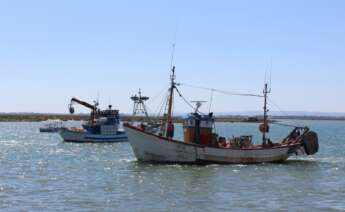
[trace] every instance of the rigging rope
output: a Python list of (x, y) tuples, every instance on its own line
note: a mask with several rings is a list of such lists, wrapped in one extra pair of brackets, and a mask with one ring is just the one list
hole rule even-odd
[(147, 104), (151, 104), (151, 103), (155, 102), (156, 98), (157, 100), (159, 96), (160, 98), (164, 92), (165, 91), (167, 86), (165, 86), (161, 89), (159, 89), (161, 90), (157, 93), (147, 101)]
[(206, 90), (220, 93), (227, 95), (238, 96), (257, 97), (265, 97), (262, 95), (254, 94), (242, 93), (227, 91), (222, 90), (218, 89), (210, 88), (199, 86), (192, 85), (184, 83), (178, 83), (179, 86), (182, 86), (194, 88)]
[(294, 125), (289, 124), (277, 123), (274, 122), (270, 123), (270, 124), (282, 126), (296, 128), (303, 128), (305, 127)]
[(163, 117), (165, 112), (166, 111), (168, 98), (169, 94), (168, 91), (166, 95), (164, 98), (163, 98), (161, 106), (159, 111), (157, 115), (157, 119), (158, 118), (161, 116), (161, 112)]
[[(290, 115), (282, 110), (273, 100), (269, 99), (269, 102), (273, 104), (278, 110), (278, 111), (288, 117), (289, 115), (290, 117)], [(291, 121), (297, 126), (301, 125), (299, 124), (301, 123), (296, 122), (298, 121), (292, 120)]]
[[(196, 108), (190, 103), (188, 101), (182, 94), (178, 89), (179, 88), (175, 87), (176, 90), (179, 95), (185, 102), (185, 103), (195, 111), (196, 111)], [(201, 114), (205, 115), (205, 114), (199, 111)]]
[(213, 102), (214, 90), (212, 88), (211, 93), (210, 99), (209, 110), (209, 114), (211, 111), (212, 104)]
[(163, 110), (164, 104), (165, 106), (165, 101), (163, 97), (161, 104), (157, 106), (159, 107), (157, 109), (156, 112), (157, 110), (156, 115), (158, 118), (161, 114)]

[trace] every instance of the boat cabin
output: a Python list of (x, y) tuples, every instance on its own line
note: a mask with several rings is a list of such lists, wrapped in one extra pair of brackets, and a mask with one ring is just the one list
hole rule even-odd
[(211, 113), (207, 115), (202, 115), (198, 113), (192, 113), (188, 115), (188, 117), (184, 120), (183, 124), (184, 138), (184, 142), (189, 143), (194, 143), (204, 145), (210, 145), (213, 139), (213, 128), (215, 121), (213, 117), (213, 113)]
[(249, 148), (252, 146), (252, 142), (253, 136), (249, 135), (245, 135), (231, 138), (227, 139), (228, 138), (218, 136), (217, 134), (213, 132), (215, 121), (212, 113), (206, 115), (202, 115), (198, 113), (192, 113), (183, 121), (184, 143), (191, 143), (198, 144), (206, 146), (224, 148)]
[(101, 134), (108, 135), (117, 134), (117, 133), (119, 129), (120, 121), (119, 110), (113, 110), (111, 105), (109, 105), (108, 109), (104, 110), (98, 110), (95, 115), (96, 119), (96, 123), (88, 123), (83, 125), (83, 128), (90, 133), (95, 134)]

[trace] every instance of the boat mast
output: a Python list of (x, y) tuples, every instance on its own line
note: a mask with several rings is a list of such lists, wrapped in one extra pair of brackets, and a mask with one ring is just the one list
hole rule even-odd
[[(172, 70), (172, 75), (171, 73), (170, 78), (171, 82), (169, 90), (168, 108), (167, 119), (167, 123), (165, 124), (169, 124), (172, 123), (172, 114), (173, 100), (174, 90), (176, 85), (175, 78), (176, 80), (175, 71), (175, 66), (173, 66), (171, 72)], [(165, 135), (167, 135), (167, 130), (165, 130)], [(164, 128), (167, 129), (167, 126)]]
[(268, 85), (269, 84), (265, 83), (265, 87), (263, 92), (264, 96), (264, 111), (263, 124), (262, 139), (264, 146), (266, 143), (266, 134), (268, 131), (268, 118), (267, 114), (269, 110), (267, 108), (267, 96), (270, 91), (268, 89)]

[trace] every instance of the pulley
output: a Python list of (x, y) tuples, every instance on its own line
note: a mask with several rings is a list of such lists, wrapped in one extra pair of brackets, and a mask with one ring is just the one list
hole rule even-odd
[(74, 114), (75, 110), (72, 104), (69, 104), (69, 110), (70, 114)]

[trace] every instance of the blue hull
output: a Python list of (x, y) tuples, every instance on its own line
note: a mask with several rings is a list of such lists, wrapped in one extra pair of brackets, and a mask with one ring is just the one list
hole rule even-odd
[(119, 134), (114, 135), (110, 135), (92, 134), (85, 132), (73, 131), (68, 129), (64, 129), (59, 132), (60, 136), (62, 137), (65, 142), (85, 143), (111, 143), (128, 142), (128, 139), (126, 133), (122, 132), (117, 133)]

